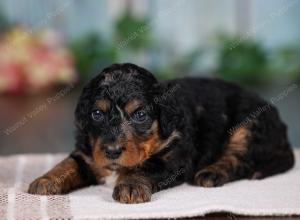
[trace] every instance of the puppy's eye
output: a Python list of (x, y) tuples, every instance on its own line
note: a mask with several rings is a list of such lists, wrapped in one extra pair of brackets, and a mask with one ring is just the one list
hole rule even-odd
[(148, 117), (146, 112), (143, 110), (139, 110), (137, 111), (133, 114), (132, 119), (137, 122), (141, 122), (140, 123), (145, 121), (147, 118)]
[(91, 112), (93, 113), (91, 115), (93, 120), (98, 122), (103, 120), (104, 118), (104, 114), (101, 110), (97, 109)]

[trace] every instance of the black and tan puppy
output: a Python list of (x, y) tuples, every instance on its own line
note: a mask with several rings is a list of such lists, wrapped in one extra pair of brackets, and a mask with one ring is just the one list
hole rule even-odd
[(158, 82), (150, 72), (133, 64), (115, 64), (105, 69), (85, 86), (78, 103), (75, 114), (77, 127), (76, 148), (71, 155), (43, 176), (34, 181), (29, 188), (29, 193), (46, 195), (67, 193), (80, 187), (102, 183), (109, 177), (116, 176), (113, 198), (121, 203), (138, 203), (150, 201), (152, 194), (163, 189), (175, 186), (185, 182), (204, 187), (212, 187), (221, 186), (226, 183), (243, 178), (258, 179), (286, 171), (294, 165), (294, 157), (287, 138), (286, 127), (279, 117), (277, 110), (270, 104), (264, 101), (254, 94), (244, 90), (235, 85), (218, 80), (194, 78), (179, 79), (165, 82)]

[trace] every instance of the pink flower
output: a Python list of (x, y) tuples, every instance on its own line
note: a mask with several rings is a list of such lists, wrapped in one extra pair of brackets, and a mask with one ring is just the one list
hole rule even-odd
[(54, 32), (47, 31), (38, 35), (32, 35), (23, 29), (17, 28), (7, 33), (0, 42), (0, 50), (3, 51), (0, 55), (0, 92), (14, 93), (18, 92), (31, 93), (50, 88), (58, 84), (66, 84), (73, 83), (77, 78), (72, 57), (68, 50), (62, 46), (61, 38)]

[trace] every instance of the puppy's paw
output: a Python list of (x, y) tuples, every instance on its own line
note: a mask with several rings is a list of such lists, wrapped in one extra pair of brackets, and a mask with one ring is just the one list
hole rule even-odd
[(221, 186), (228, 182), (228, 177), (225, 173), (214, 169), (211, 169), (207, 168), (209, 169), (200, 170), (195, 176), (195, 184), (199, 186), (206, 187), (216, 187)]
[(114, 188), (113, 197), (113, 198), (121, 203), (126, 203), (130, 204), (139, 203), (149, 202), (151, 199), (151, 195), (152, 193), (150, 187), (146, 185), (137, 183), (123, 183), (118, 185)]
[(28, 193), (32, 194), (45, 195), (51, 195), (62, 194), (62, 192), (61, 187), (59, 187), (57, 182), (54, 181), (49, 178), (44, 177), (40, 177), (31, 183), (28, 190)]

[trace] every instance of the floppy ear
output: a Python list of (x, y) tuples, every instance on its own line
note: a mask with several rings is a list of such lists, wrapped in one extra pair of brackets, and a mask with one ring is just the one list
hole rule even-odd
[(79, 131), (84, 131), (86, 128), (88, 124), (89, 118), (89, 111), (91, 103), (91, 99), (93, 95), (93, 93), (92, 82), (89, 82), (83, 89), (76, 107), (75, 112), (75, 121), (77, 129), (81, 130)]
[(95, 98), (96, 92), (100, 92), (99, 91), (100, 84), (105, 77), (104, 73), (105, 69), (102, 72), (90, 80), (83, 88), (80, 96), (75, 111), (75, 116), (76, 126), (79, 130), (84, 131), (89, 123), (90, 117), (89, 113), (90, 109), (94, 103), (92, 103), (93, 99)]
[(159, 119), (161, 131), (162, 138), (165, 139), (169, 137), (172, 133), (178, 126), (183, 116), (179, 107), (178, 92), (179, 85), (169, 85), (159, 84), (159, 94), (154, 100), (154, 102), (158, 105), (159, 113), (160, 111)]

